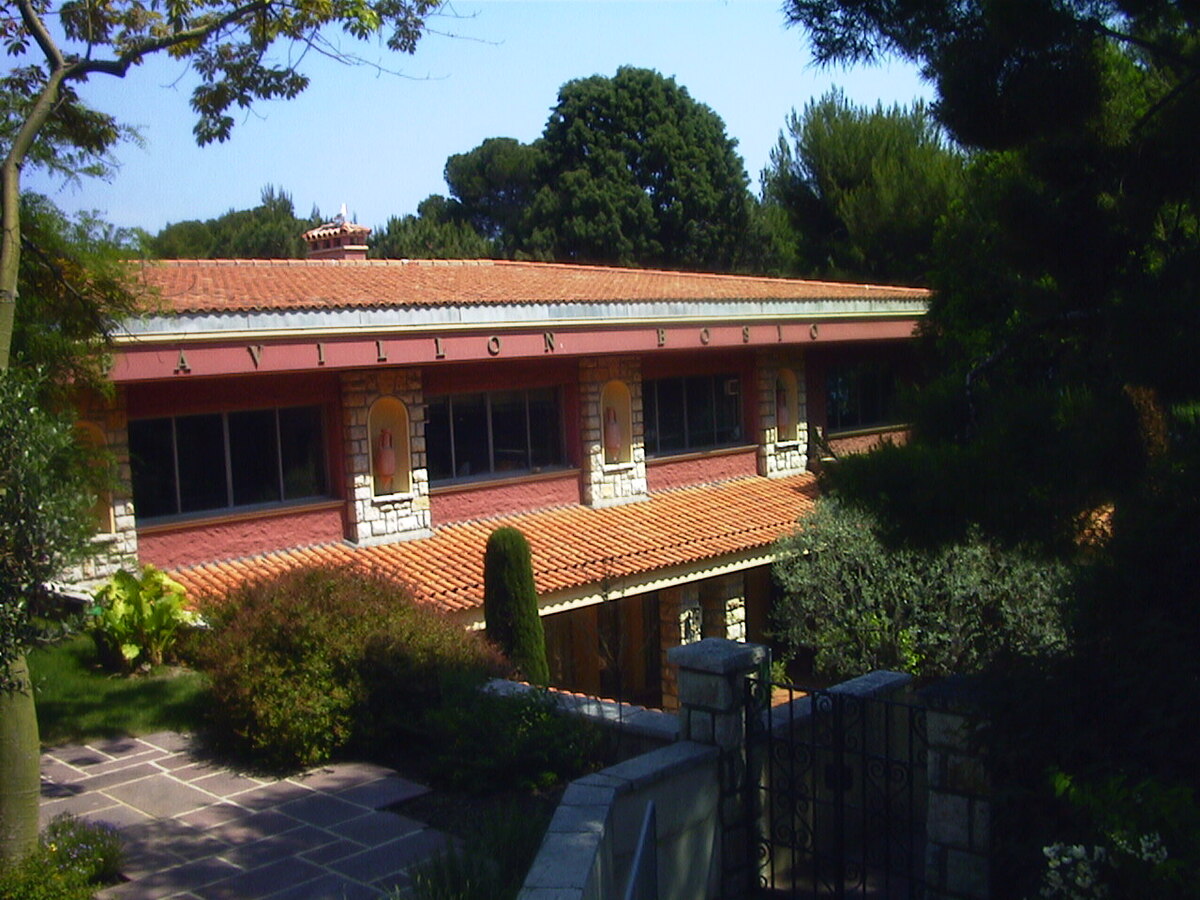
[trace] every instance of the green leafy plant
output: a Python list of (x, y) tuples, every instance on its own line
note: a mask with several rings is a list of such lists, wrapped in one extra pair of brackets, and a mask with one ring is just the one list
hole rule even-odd
[(773, 575), (786, 593), (771, 612), (774, 631), (791, 654), (815, 647), (814, 668), (832, 677), (851, 677), (876, 668), (893, 668), (929, 677), (978, 671), (1004, 654), (1036, 656), (1061, 650), (1066, 641), (1063, 612), (1070, 585), (1068, 567), (1019, 550), (1007, 550), (975, 536), (932, 551), (888, 546), (880, 539), (873, 516), (827, 498), (802, 522), (796, 533), (780, 541)]
[(204, 609), (211, 629), (197, 645), (197, 662), (210, 677), (213, 702), (211, 732), (217, 743), (273, 770), (291, 770), (321, 763), (352, 743), (377, 756), (384, 747), (391, 753), (412, 740), (430, 708), (440, 704), (448, 684), (481, 685), (487, 676), (506, 673), (504, 661), (482, 640), (435, 611), (415, 604), (408, 590), (390, 579), (351, 568), (303, 568), (246, 584)]
[(92, 610), (92, 621), (89, 629), (96, 643), (102, 664), (111, 671), (132, 671), (142, 664), (161, 665), (177, 640), (182, 627), (198, 624), (199, 616), (185, 607), (186, 593), (184, 587), (153, 566), (146, 565), (139, 577), (123, 569), (114, 574), (94, 595), (96, 603)]
[(489, 813), (476, 834), (469, 838), (461, 848), (452, 846), (412, 869), (411, 896), (417, 900), (508, 900), (517, 896), (541, 844), (548, 822), (545, 816), (532, 815), (514, 807)]
[(55, 818), (46, 826), (33, 853), (19, 864), (0, 869), (0, 900), (88, 900), (101, 885), (112, 883), (118, 879), (122, 858), (120, 839), (112, 826), (84, 822), (65, 814)]
[(516, 528), (500, 527), (490, 535), (486, 546), (484, 564), (484, 612), (488, 638), (497, 644), (530, 683), (544, 686), (550, 682), (543, 627), (539, 616), (529, 544), (523, 534)]
[(541, 690), (518, 696), (503, 696), (477, 691), (465, 693), (433, 714), (430, 723), (432, 746), (439, 748), (432, 765), (436, 777), (453, 787), (478, 792), (494, 791), (500, 785), (528, 791), (542, 790), (584, 773), (595, 762), (601, 746), (601, 733), (596, 726), (561, 712), (552, 696)]

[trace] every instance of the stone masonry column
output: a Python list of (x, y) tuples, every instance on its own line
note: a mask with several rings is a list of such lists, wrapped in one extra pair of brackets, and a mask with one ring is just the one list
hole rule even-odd
[(746, 729), (746, 676), (769, 670), (770, 652), (765, 646), (708, 638), (692, 644), (671, 649), (668, 654), (670, 662), (678, 667), (678, 684), (680, 708), (680, 739), (718, 747), (719, 753), (720, 800), (718, 804), (721, 872), (721, 897), (731, 900), (749, 896), (758, 874), (751, 851), (752, 810), (747, 791), (748, 763)]
[[(636, 356), (586, 357), (580, 363), (579, 380), (582, 424), (583, 460), (583, 503), (592, 507), (604, 507), (648, 499), (648, 488), (643, 437), (643, 430), (640, 359)], [(604, 389), (611, 382), (620, 382), (627, 393), (628, 403), (627, 420), (623, 411), (620, 429), (628, 428), (631, 433), (621, 435), (629, 450), (628, 459), (610, 464), (605, 459)]]
[[(424, 398), (420, 370), (395, 368), (376, 371), (353, 371), (342, 374), (343, 427), (346, 467), (346, 495), (348, 500), (350, 540), (360, 546), (368, 546), (429, 535), (431, 528), (431, 518), (426, 460)], [(374, 495), (370, 456), (368, 421), (372, 405), (383, 397), (394, 397), (404, 405), (409, 419), (409, 460), (411, 489), (405, 493), (378, 497)]]
[[(123, 387), (117, 387), (110, 398), (89, 394), (78, 401), (81, 426), (98, 441), (109, 455), (115, 469), (112, 490), (98, 505), (99, 518), (89, 557), (62, 574), (63, 580), (82, 589), (88, 589), (122, 568), (134, 571), (138, 568), (138, 548), (135, 513), (132, 496), (132, 482), (128, 443), (126, 393)], [(105, 501), (110, 507), (102, 512), (99, 508)]]
[(676, 587), (661, 589), (659, 593), (659, 612), (662, 708), (669, 711), (678, 709), (679, 703), (677, 688), (677, 668), (668, 659), (669, 650), (701, 640), (702, 615), (698, 584), (692, 583)]
[[(807, 403), (804, 362), (800, 355), (785, 355), (775, 351), (763, 351), (758, 358), (757, 392), (759, 431), (757, 438), (758, 449), (757, 460), (759, 474), (768, 477), (780, 477), (802, 473), (807, 468), (808, 438)], [(784, 436), (780, 435), (778, 386), (782, 383), (788, 386), (787, 416), (796, 418), (789, 430), (795, 433)]]
[(985, 763), (971, 739), (979, 724), (978, 712), (971, 705), (966, 686), (960, 679), (950, 678), (922, 692), (921, 697), (927, 704), (928, 773), (929, 795), (928, 801), (926, 870), (927, 896), (934, 900), (987, 900), (990, 896), (991, 810), (989, 779)]

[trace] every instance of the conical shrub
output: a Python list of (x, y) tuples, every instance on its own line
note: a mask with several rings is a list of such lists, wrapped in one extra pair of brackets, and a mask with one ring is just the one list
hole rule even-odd
[(523, 534), (516, 528), (502, 526), (490, 535), (486, 547), (484, 565), (484, 613), (488, 638), (497, 644), (530, 683), (538, 685), (548, 685), (549, 673), (542, 622), (539, 617), (529, 544)]

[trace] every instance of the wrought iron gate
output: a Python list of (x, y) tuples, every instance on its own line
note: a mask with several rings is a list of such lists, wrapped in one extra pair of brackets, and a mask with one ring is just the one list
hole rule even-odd
[(773, 686), (764, 680), (749, 679), (748, 738), (750, 808), (757, 825), (753, 851), (758, 861), (761, 896), (803, 898), (919, 898), (924, 896), (927, 743), (924, 709), (905, 703), (832, 691), (805, 694), (788, 687), (788, 702), (769, 706)]

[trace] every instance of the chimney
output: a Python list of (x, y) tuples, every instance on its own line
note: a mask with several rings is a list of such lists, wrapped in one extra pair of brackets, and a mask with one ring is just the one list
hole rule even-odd
[(346, 207), (343, 203), (339, 215), (331, 221), (305, 232), (303, 236), (308, 246), (308, 259), (353, 260), (366, 259), (368, 247), (366, 241), (371, 229), (348, 221)]

